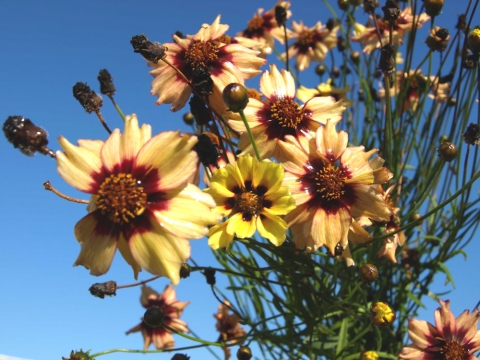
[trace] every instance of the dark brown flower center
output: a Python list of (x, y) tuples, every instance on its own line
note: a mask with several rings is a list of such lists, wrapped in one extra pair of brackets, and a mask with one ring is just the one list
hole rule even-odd
[(140, 181), (138, 181), (130, 174), (120, 173), (115, 175), (111, 175), (105, 179), (97, 193), (98, 197), (96, 204), (97, 208), (113, 222), (119, 224), (128, 223), (130, 220), (143, 213), (147, 204), (147, 194), (145, 193)]
[(261, 29), (264, 23), (264, 18), (258, 15), (255, 15), (248, 23), (247, 30), (253, 32), (253, 31)]
[(457, 340), (453, 339), (453, 340), (446, 342), (444, 346), (442, 347), (441, 352), (443, 353), (444, 357), (443, 359), (448, 360), (462, 360), (466, 359), (469, 354), (462, 344), (460, 344)]
[(185, 62), (194, 70), (199, 67), (207, 67), (210, 63), (218, 58), (217, 51), (218, 47), (211, 42), (197, 41), (198, 42), (193, 42), (185, 52)]
[(310, 46), (314, 44), (315, 35), (315, 31), (313, 30), (304, 30), (303, 32), (302, 30), (297, 39), (297, 43), (301, 46), (303, 47)]
[(316, 186), (316, 190), (322, 198), (328, 201), (334, 200), (338, 199), (346, 193), (344, 189), (346, 176), (342, 170), (338, 168), (332, 166), (328, 166), (316, 172), (315, 176)]
[(296, 128), (297, 125), (302, 121), (303, 115), (299, 104), (289, 99), (279, 99), (272, 104), (270, 108), (271, 114), (271, 118), (275, 120), (283, 127)]
[(263, 204), (263, 196), (258, 196), (255, 192), (251, 191), (245, 191), (235, 196), (235, 212), (241, 212), (244, 216), (244, 220), (250, 220), (249, 218), (253, 217), (257, 217), (262, 208)]

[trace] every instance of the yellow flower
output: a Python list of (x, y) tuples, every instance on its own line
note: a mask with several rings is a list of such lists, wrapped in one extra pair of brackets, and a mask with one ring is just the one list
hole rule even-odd
[(390, 325), (394, 322), (396, 318), (395, 314), (388, 304), (384, 302), (376, 302), (372, 307), (370, 313), (370, 317), (373, 324), (379, 326), (386, 326)]
[(260, 235), (266, 238), (276, 246), (281, 245), (285, 240), (287, 227), (286, 222), (278, 215), (285, 215), (296, 206), (287, 187), (281, 185), (284, 175), (282, 166), (266, 160), (260, 162), (248, 155), (239, 157), (235, 165), (229, 164), (224, 168), (217, 169), (210, 180), (210, 187), (204, 191), (212, 196), (217, 205), (215, 211), (229, 218), (224, 223), (211, 227), (209, 234), (209, 244), (214, 250), (229, 246), (235, 234), (239, 238), (247, 238), (253, 236), (257, 228)]
[(190, 257), (190, 246), (188, 239), (201, 238), (208, 233), (207, 225), (218, 223), (218, 216), (210, 210), (216, 205), (211, 197), (187, 182), (196, 169), (197, 155), (191, 150), (197, 141), (196, 137), (185, 135), (181, 136), (178, 132), (165, 132), (151, 137), (151, 126), (144, 124), (140, 129), (136, 115), (126, 116), (124, 135), (116, 128), (105, 142), (98, 140), (79, 140), (77, 147), (61, 136), (58, 141), (64, 150), (56, 152), (57, 170), (67, 183), (79, 190), (92, 195), (88, 209), (89, 213), (75, 225), (75, 236), (82, 248), (74, 265), (83, 265), (94, 275), (103, 275), (108, 271), (117, 248), (127, 262), (133, 268), (135, 279), (142, 268), (153, 274), (169, 277), (175, 284), (179, 282), (179, 272), (181, 265)]
[(378, 354), (374, 351), (365, 351), (361, 353), (361, 355), (360, 360), (378, 360)]

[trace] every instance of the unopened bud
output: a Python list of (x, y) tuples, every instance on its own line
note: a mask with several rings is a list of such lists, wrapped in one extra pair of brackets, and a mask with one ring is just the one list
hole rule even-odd
[(99, 111), (103, 104), (102, 98), (92, 90), (90, 88), (86, 83), (81, 82), (77, 82), (73, 87), (73, 93), (74, 97), (78, 100), (83, 107), (87, 113), (90, 113)]
[(387, 21), (394, 21), (398, 19), (401, 13), (401, 11), (399, 7), (397, 2), (394, 0), (386, 0), (386, 5), (382, 7), (383, 13), (384, 11), (384, 19)]
[(171, 359), (172, 360), (188, 360), (191, 358), (185, 354), (180, 354), (178, 353), (174, 355)]
[(463, 14), (458, 16), (458, 20), (456, 25), (456, 29), (464, 31), (466, 31), (467, 27), (467, 21), (466, 14)]
[(89, 289), (90, 292), (93, 296), (98, 297), (103, 299), (106, 295), (109, 296), (115, 296), (116, 294), (116, 289), (117, 285), (115, 281), (107, 281), (109, 282), (101, 283), (96, 283), (92, 285)]
[(450, 162), (454, 160), (457, 156), (458, 151), (456, 146), (453, 144), (449, 142), (443, 142), (438, 149), (438, 154), (442, 160), (446, 162)]
[(423, 0), (425, 9), (427, 14), (428, 15), (432, 17), (441, 14), (444, 3), (444, 0)]
[(378, 277), (378, 270), (376, 266), (372, 264), (363, 264), (360, 268), (360, 278), (363, 282), (367, 283), (371, 283), (377, 279)]
[(247, 105), (249, 101), (248, 92), (246, 88), (242, 84), (236, 83), (231, 83), (224, 88), (222, 97), (224, 102), (230, 111), (237, 113), (244, 109)]
[(249, 360), (252, 358), (252, 354), (251, 349), (247, 346), (241, 346), (237, 352), (237, 359), (240, 360)]
[(90, 350), (84, 353), (82, 350), (78, 351), (75, 351), (75, 352), (72, 350), (69, 358), (66, 358), (62, 357), (62, 360), (93, 360), (95, 359), (91, 359), (90, 354), (89, 356)]
[(45, 155), (53, 152), (46, 147), (48, 144), (47, 133), (44, 129), (33, 124), (30, 119), (25, 118), (21, 116), (9, 116), (5, 122), (4, 121), (3, 129), (5, 136), (9, 142), (13, 144), (14, 148), (19, 148), (22, 153), (28, 156), (33, 156), (36, 151)]
[(194, 118), (193, 114), (190, 112), (186, 113), (182, 116), (184, 123), (188, 125), (193, 125), (195, 119)]
[(378, 6), (378, 1), (376, 0), (364, 0), (364, 11), (367, 13), (373, 13), (376, 7), (377, 8)]
[(379, 326), (386, 326), (390, 325), (394, 322), (396, 318), (395, 314), (388, 304), (384, 302), (376, 302), (372, 307), (370, 313), (370, 318), (373, 324)]
[(478, 55), (473, 54), (469, 54), (471, 55), (465, 56), (462, 59), (462, 67), (468, 70), (471, 70), (477, 67), (478, 63)]
[(166, 56), (165, 52), (169, 49), (157, 42), (150, 42), (144, 34), (140, 35), (133, 36), (130, 42), (133, 47), (135, 53), (139, 53), (147, 60), (152, 61), (155, 65), (158, 61)]
[(346, 40), (342, 36), (338, 36), (337, 41), (337, 49), (341, 52), (343, 52), (345, 50), (346, 46)]
[(358, 65), (360, 62), (360, 52), (356, 51), (354, 51), (350, 54), (350, 58), (355, 65)]
[(334, 67), (332, 70), (332, 75), (334, 78), (338, 78), (340, 75), (340, 69), (338, 67)]
[(338, 0), (338, 6), (341, 10), (345, 10), (344, 11), (348, 9), (349, 5), (349, 0)]
[(389, 44), (385, 44), (381, 49), (380, 61), (378, 66), (383, 72), (388, 74), (392, 72), (395, 66), (395, 57), (394, 55), (395, 51), (393, 46)]
[(157, 307), (155, 306), (151, 306), (153, 307), (148, 308), (144, 314), (144, 316), (143, 321), (149, 326), (154, 328), (162, 325), (162, 324), (164, 320), (164, 315), (162, 311)]
[(216, 270), (209, 268), (208, 268), (204, 270), (204, 274), (206, 277), (207, 284), (211, 285), (215, 285), (216, 282), (215, 275)]
[(101, 69), (97, 78), (99, 80), (100, 84), (100, 92), (108, 96), (112, 96), (114, 95), (116, 91), (115, 87), (113, 83), (113, 79), (111, 75), (108, 71), (107, 69)]
[(324, 65), (317, 65), (315, 69), (316, 74), (320, 76), (321, 76), (325, 73), (326, 69)]

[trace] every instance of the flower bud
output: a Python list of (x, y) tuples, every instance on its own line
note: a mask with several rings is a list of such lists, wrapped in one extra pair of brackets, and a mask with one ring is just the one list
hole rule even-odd
[(317, 65), (315, 69), (316, 74), (320, 76), (321, 76), (325, 73), (326, 69), (324, 65)]
[(133, 36), (130, 42), (133, 47), (135, 53), (139, 53), (147, 60), (152, 61), (155, 65), (158, 61), (166, 56), (165, 52), (169, 49), (157, 42), (153, 42), (149, 41), (147, 37), (143, 34), (141, 35)]
[(338, 67), (334, 67), (332, 70), (332, 75), (334, 78), (338, 78), (340, 75), (340, 69)]
[(162, 325), (164, 319), (164, 315), (162, 311), (157, 307), (156, 306), (152, 306), (145, 311), (143, 321), (149, 326), (153, 328), (157, 327)]
[(183, 120), (186, 125), (193, 125), (195, 120), (193, 114), (190, 112), (183, 114)]
[[(89, 355), (90, 351), (84, 352), (82, 350), (78, 351), (75, 351), (75, 352), (72, 350), (69, 358), (66, 358), (62, 357), (62, 360), (89, 360), (91, 359)], [(94, 360), (93, 358), (92, 360)]]
[(93, 296), (98, 297), (104, 299), (105, 295), (110, 296), (115, 296), (116, 294), (116, 287), (117, 285), (115, 281), (107, 281), (109, 282), (101, 283), (96, 283), (92, 285), (89, 289), (90, 292)]
[(377, 326), (387, 326), (392, 324), (396, 318), (395, 314), (386, 302), (376, 302), (372, 307), (370, 313), (370, 318), (373, 324)]
[[(414, 213), (413, 215), (412, 213), (411, 220), (411, 221), (415, 221), (421, 218), (423, 216), (419, 213)], [(421, 222), (417, 224), (417, 225), (421, 225)]]
[(249, 347), (247, 346), (241, 346), (237, 352), (237, 359), (240, 360), (250, 360), (252, 357), (252, 353)]
[(479, 54), (480, 52), (480, 28), (475, 28), (474, 30), (470, 32), (467, 39), (468, 45), (471, 51), (475, 54)]
[(423, 0), (425, 9), (427, 14), (428, 15), (432, 17), (436, 16), (440, 14), (444, 4), (444, 0)]
[(378, 1), (376, 0), (364, 0), (364, 11), (367, 13), (372, 13), (374, 12), (376, 7), (378, 7)]
[(378, 354), (374, 351), (365, 351), (361, 353), (360, 360), (377, 360), (379, 359)]
[(103, 105), (103, 101), (101, 97), (92, 90), (90, 88), (86, 83), (78, 82), (73, 86), (73, 95), (80, 103), (84, 108), (87, 113), (98, 112)]
[(3, 129), (5, 136), (9, 142), (13, 144), (14, 148), (19, 148), (22, 153), (28, 156), (33, 156), (37, 151), (45, 155), (51, 152), (46, 146), (48, 145), (47, 133), (43, 128), (36, 126), (28, 119), (21, 116), (9, 116), (5, 122), (4, 121)]
[(479, 145), (480, 143), (480, 128), (477, 124), (471, 123), (467, 128), (466, 132), (463, 135), (464, 140), (467, 144), (472, 145)]
[(371, 283), (377, 279), (378, 277), (378, 270), (376, 266), (372, 264), (363, 264), (360, 268), (360, 278), (363, 282), (367, 283)]
[(224, 102), (230, 111), (237, 113), (244, 109), (247, 105), (249, 101), (248, 92), (246, 88), (241, 84), (235, 83), (231, 83), (224, 88), (222, 97)]
[(384, 19), (387, 21), (394, 21), (398, 19), (401, 13), (401, 11), (399, 7), (397, 2), (394, 0), (386, 0), (386, 5), (382, 7), (383, 13), (384, 11)]
[(174, 355), (171, 359), (172, 360), (188, 360), (191, 358), (185, 354), (180, 354), (178, 353)]
[(341, 52), (343, 52), (345, 50), (346, 46), (346, 41), (344, 37), (340, 36), (338, 36), (337, 41), (337, 49)]
[(381, 48), (381, 52), (380, 59), (378, 67), (385, 73), (391, 73), (393, 70), (395, 66), (395, 57), (394, 55), (395, 51), (393, 46), (389, 44), (386, 44)]
[(442, 160), (446, 162), (450, 162), (454, 160), (457, 156), (458, 151), (457, 147), (453, 144), (449, 142), (443, 142), (438, 149), (438, 154)]
[(286, 24), (287, 16), (287, 10), (284, 6), (278, 5), (276, 6), (275, 7), (275, 18), (278, 26), (281, 27), (285, 25)]
[(207, 284), (211, 285), (215, 285), (216, 281), (215, 274), (216, 270), (209, 268), (208, 268), (204, 270), (204, 274), (206, 277)]
[(116, 90), (113, 83), (113, 79), (111, 75), (108, 71), (107, 69), (101, 69), (97, 78), (99, 80), (100, 84), (100, 92), (105, 95), (109, 96), (113, 96), (115, 94)]
[(342, 10), (347, 10), (349, 5), (349, 1), (347, 0), (338, 0), (338, 7)]
[(350, 58), (355, 65), (358, 65), (360, 62), (360, 52), (356, 51), (354, 51), (350, 54)]

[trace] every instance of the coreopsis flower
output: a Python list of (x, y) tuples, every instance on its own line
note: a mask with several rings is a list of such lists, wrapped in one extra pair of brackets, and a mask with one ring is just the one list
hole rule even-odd
[(247, 238), (253, 236), (257, 228), (260, 235), (266, 238), (275, 245), (279, 246), (285, 241), (287, 226), (285, 222), (279, 215), (285, 215), (296, 206), (287, 187), (281, 185), (284, 175), (282, 166), (267, 160), (259, 161), (247, 154), (247, 156), (240, 156), (235, 164), (229, 164), (222, 168), (216, 170), (210, 180), (210, 187), (203, 190), (213, 197), (217, 205), (214, 211), (228, 218), (225, 222), (212, 227), (208, 234), (209, 238), (208, 243), (214, 250), (229, 246), (235, 234), (240, 238)]
[[(217, 112), (223, 113), (225, 109), (222, 99), (223, 88), (230, 83), (239, 83), (243, 84), (245, 79), (249, 79), (260, 73), (259, 67), (264, 64), (265, 60), (257, 56), (258, 52), (236, 43), (224, 44), (221, 39), (230, 26), (220, 23), (220, 14), (211, 25), (203, 24), (197, 34), (183, 38), (173, 35), (174, 43), (165, 43), (165, 59), (179, 69), (189, 81), (193, 81), (193, 72), (202, 69), (209, 72), (213, 83), (212, 94), (208, 96), (209, 102)], [(156, 63), (149, 62), (149, 66), (155, 68), (150, 73), (154, 78), (152, 85), (151, 93), (158, 96), (157, 104), (167, 103), (172, 105), (171, 110), (176, 111), (184, 107), (191, 94), (192, 90), (182, 77), (171, 67), (161, 60)]]
[[(190, 302), (181, 302), (176, 299), (176, 291), (170, 283), (165, 288), (162, 294), (160, 294), (148, 286), (143, 285), (140, 300), (143, 307), (147, 309), (153, 307), (157, 307), (163, 314), (163, 322), (167, 325), (180, 332), (189, 332), (187, 325), (184, 321), (179, 319), (184, 309)], [(147, 350), (152, 343), (158, 349), (172, 349), (175, 344), (171, 331), (162, 326), (152, 327), (146, 324), (142, 319), (141, 323), (126, 332), (127, 335), (136, 332), (141, 332), (144, 339), (144, 350)]]
[(94, 275), (102, 275), (108, 271), (117, 248), (127, 262), (133, 268), (135, 279), (142, 268), (153, 274), (169, 277), (175, 284), (179, 282), (179, 268), (190, 256), (189, 239), (201, 238), (209, 232), (207, 226), (218, 222), (218, 215), (211, 211), (215, 204), (212, 198), (187, 181), (195, 171), (197, 156), (192, 148), (198, 140), (195, 136), (181, 135), (177, 132), (165, 132), (152, 137), (150, 126), (145, 124), (139, 127), (136, 114), (125, 117), (125, 129), (123, 135), (116, 128), (105, 142), (98, 140), (79, 140), (77, 147), (63, 137), (58, 138), (64, 152), (58, 150), (56, 154), (58, 172), (67, 183), (79, 190), (92, 195), (88, 209), (89, 213), (75, 225), (75, 236), (82, 248), (74, 265), (83, 265)]
[[(377, 34), (377, 30), (375, 26), (367, 27), (359, 23), (355, 23), (353, 33), (352, 41), (358, 42), (363, 45), (363, 52), (369, 54), (375, 49), (390, 42), (390, 27), (389, 22), (379, 18), (376, 20), (378, 24), (380, 34)], [(403, 39), (407, 31), (411, 31), (414, 25), (414, 19), (415, 21), (415, 28), (421, 28), (423, 24), (431, 18), (427, 14), (423, 13), (414, 17), (410, 6), (407, 6), (401, 13), (399, 17), (394, 24), (392, 34), (392, 45), (400, 45), (403, 43)]]
[[(246, 335), (246, 330), (240, 326), (241, 318), (236, 314), (230, 312), (230, 303), (227, 299), (223, 304), (218, 305), (218, 313), (213, 315), (217, 319), (216, 328), (220, 334), (217, 342), (221, 342), (233, 344), (239, 343), (240, 338)], [(231, 353), (229, 347), (224, 347), (223, 349), (225, 353), (225, 359), (229, 359)]]
[[(271, 53), (274, 46), (274, 40), (277, 39), (280, 43), (284, 44), (284, 30), (278, 26), (275, 16), (275, 6), (281, 6), (288, 10), (286, 11), (287, 19), (291, 16), (291, 11), (287, 9), (290, 7), (290, 2), (279, 0), (273, 8), (265, 12), (263, 8), (259, 8), (257, 12), (249, 22), (246, 29), (237, 34), (240, 39), (239, 42), (242, 43), (242, 38), (246, 38), (254, 40), (262, 44), (260, 48), (263, 56), (265, 56)], [(288, 31), (288, 37), (290, 32)]]
[(365, 351), (361, 353), (360, 360), (378, 360), (379, 358), (378, 354), (374, 351)]
[(419, 359), (444, 359), (475, 360), (479, 359), (473, 354), (480, 349), (480, 330), (477, 330), (480, 316), (478, 309), (476, 309), (471, 313), (466, 309), (456, 320), (450, 309), (450, 300), (445, 301), (439, 300), (440, 306), (435, 312), (435, 325), (422, 320), (410, 319), (408, 327), (410, 339), (413, 343), (402, 348), (401, 352), (398, 356), (403, 359), (409, 359), (414, 360)]
[[(278, 140), (284, 141), (286, 135), (291, 135), (298, 139), (302, 137), (307, 137), (309, 132), (316, 131), (320, 125), (326, 123), (328, 119), (333, 123), (340, 121), (345, 108), (340, 101), (336, 102), (330, 97), (314, 97), (302, 105), (294, 101), (296, 93), (294, 80), (291, 74), (287, 70), (278, 71), (275, 65), (270, 65), (270, 72), (266, 71), (260, 79), (260, 90), (267, 99), (263, 101), (251, 98), (244, 111), (245, 116), (251, 129), (257, 147), (262, 158), (279, 157)], [(239, 149), (243, 149), (243, 154), (249, 153), (253, 155), (253, 148), (248, 134), (239, 114), (228, 113), (230, 127), (242, 134), (239, 140)]]
[(290, 137), (288, 142), (279, 142), (283, 152), (281, 161), (286, 171), (284, 185), (289, 186), (298, 207), (286, 215), (285, 219), (292, 232), (297, 248), (305, 248), (305, 252), (312, 252), (325, 245), (332, 255), (338, 255), (337, 249), (343, 251), (348, 248), (349, 231), (354, 223), (353, 218), (364, 216), (377, 221), (387, 221), (390, 216), (390, 211), (381, 193), (377, 190), (377, 186), (386, 182), (393, 176), (386, 167), (373, 168), (368, 160), (379, 149), (375, 149), (365, 152), (364, 146), (347, 147), (348, 135), (345, 131), (337, 132), (334, 124), (329, 122), (317, 130), (316, 137), (300, 144)]
[(386, 326), (390, 325), (394, 322), (396, 318), (395, 314), (388, 304), (384, 302), (377, 302), (373, 304), (373, 305), (370, 311), (370, 318), (373, 324), (377, 326)]
[(289, 47), (288, 52), (289, 57), (292, 58), (296, 56), (295, 66), (298, 71), (303, 71), (309, 67), (311, 63), (311, 61), (322, 62), (326, 56), (329, 50), (335, 47), (337, 43), (337, 34), (339, 27), (338, 25), (331, 30), (327, 29), (326, 26), (321, 24), (321, 22), (317, 22), (317, 24), (310, 28), (304, 25), (303, 22), (298, 23), (293, 20), (292, 25), (293, 32), (291, 32), (290, 37), (295, 39)]

